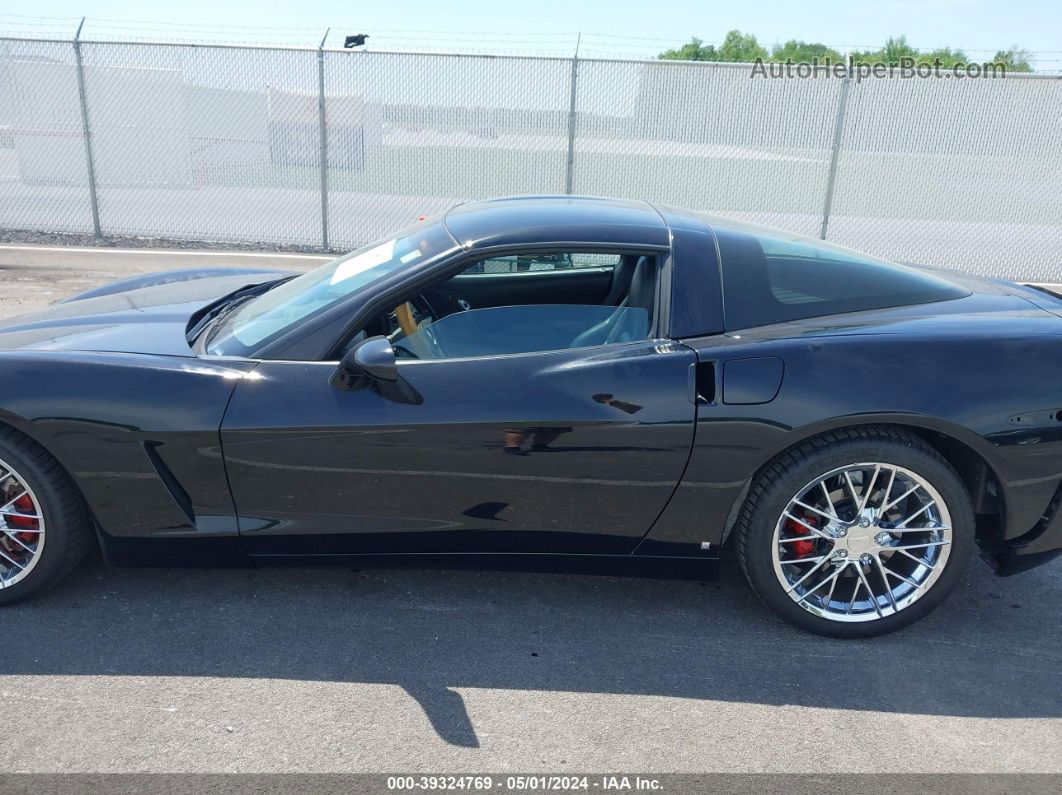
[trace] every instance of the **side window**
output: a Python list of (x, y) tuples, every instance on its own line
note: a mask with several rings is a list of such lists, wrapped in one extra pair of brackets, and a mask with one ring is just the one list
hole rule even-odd
[(732, 330), (841, 313), (946, 300), (966, 296), (966, 291), (949, 282), (925, 272), (819, 241), (797, 236), (789, 237), (744, 229), (715, 227), (722, 267), (726, 328)]
[(388, 335), (399, 358), (432, 359), (462, 358), (557, 350), (613, 344), (648, 339), (652, 326), (656, 295), (657, 258), (619, 253), (551, 251), (494, 256), (475, 262), (459, 274), (429, 288), (398, 307), (389, 319)]
[(512, 273), (530, 271), (557, 270), (579, 268), (614, 268), (620, 260), (620, 255), (588, 252), (552, 252), (535, 254), (517, 254), (485, 258), (468, 269), (465, 273)]

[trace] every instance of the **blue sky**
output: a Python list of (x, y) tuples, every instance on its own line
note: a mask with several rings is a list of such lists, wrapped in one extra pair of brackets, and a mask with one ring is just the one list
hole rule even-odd
[(584, 47), (593, 55), (652, 56), (660, 50), (694, 36), (717, 42), (733, 27), (755, 34), (763, 44), (794, 38), (820, 41), (839, 48), (879, 45), (888, 35), (905, 34), (917, 48), (957, 47), (978, 58), (1014, 44), (1035, 52), (1040, 69), (1062, 69), (1062, 4), (1056, 0), (868, 0), (853, 2), (810, 0), (745, 0), (729, 3), (710, 3), (705, 0), (646, 0), (639, 2), (608, 0), (498, 0), (394, 0), (384, 3), (360, 3), (349, 0), (304, 0), (282, 3), (179, 0), (149, 5), (140, 0), (14, 0), (0, 10), (0, 30), (48, 32), (72, 24), (64, 19), (85, 15), (112, 34), (125, 32), (132, 38), (155, 36), (173, 29), (175, 38), (217, 38), (306, 44), (329, 24), (338, 32), (368, 32), (372, 47), (445, 46), (455, 49), (497, 49), (503, 45), (517, 52), (564, 52), (572, 46), (575, 31), (585, 31)]

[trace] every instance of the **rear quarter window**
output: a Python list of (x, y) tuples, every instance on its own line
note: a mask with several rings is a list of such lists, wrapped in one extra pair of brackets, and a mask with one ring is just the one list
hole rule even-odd
[(970, 294), (964, 288), (925, 272), (812, 239), (747, 229), (713, 227), (719, 246), (723, 284), (725, 325), (730, 331), (807, 318), (871, 309), (918, 304), (959, 298)]

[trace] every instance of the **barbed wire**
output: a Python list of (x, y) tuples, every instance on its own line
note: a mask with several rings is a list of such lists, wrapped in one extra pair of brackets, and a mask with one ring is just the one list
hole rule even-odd
[[(688, 33), (671, 37), (572, 31), (518, 31), (430, 30), (410, 28), (375, 28), (365, 31), (356, 26), (333, 26), (325, 44), (341, 44), (345, 32), (368, 32), (371, 40), (363, 49), (434, 53), (503, 54), (563, 57), (572, 55), (576, 50), (588, 57), (646, 60), (655, 59), (663, 50), (680, 48), (692, 38)], [(220, 25), (204, 23), (98, 17), (86, 17), (81, 36), (88, 40), (117, 40), (145, 43), (153, 42), (299, 46), (319, 46), (325, 26)], [(83, 18), (75, 17), (18, 14), (0, 14), (0, 35), (22, 38), (72, 38)], [(1022, 51), (1041, 74), (1062, 71), (1053, 65), (1062, 63), (1061, 50)], [(834, 44), (827, 47), (843, 54), (880, 48), (882, 44)], [(1000, 50), (958, 47), (966, 54), (985, 54), (985, 61)], [(912, 51), (926, 53), (948, 48), (911, 46)], [(701, 44), (719, 47), (723, 42), (704, 39)]]

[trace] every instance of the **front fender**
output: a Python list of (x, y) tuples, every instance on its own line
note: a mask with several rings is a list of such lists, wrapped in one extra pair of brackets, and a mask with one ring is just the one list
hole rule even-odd
[(61, 463), (80, 490), (102, 530), (111, 535), (135, 537), (237, 535), (238, 531), (220, 448), (219, 429), (224, 411), (235, 384), (254, 368), (251, 362), (212, 363), (190, 358), (136, 354), (21, 351), (0, 354), (0, 420), (32, 438)]

